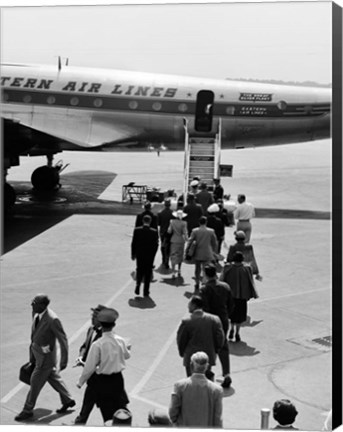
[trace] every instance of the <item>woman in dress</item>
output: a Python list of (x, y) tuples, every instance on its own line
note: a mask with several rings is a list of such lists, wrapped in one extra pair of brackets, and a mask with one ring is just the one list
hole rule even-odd
[(182, 210), (178, 210), (172, 214), (176, 218), (171, 220), (169, 225), (168, 232), (171, 236), (170, 241), (170, 258), (172, 269), (172, 278), (176, 278), (176, 272), (175, 268), (178, 267), (177, 276), (180, 277), (181, 275), (181, 267), (184, 255), (184, 251), (185, 243), (188, 240), (187, 223), (182, 219), (187, 216)]
[(255, 288), (251, 266), (243, 261), (244, 257), (242, 252), (238, 251), (234, 254), (232, 262), (225, 265), (219, 279), (229, 284), (234, 300), (234, 307), (230, 317), (231, 325), (231, 329), (229, 333), (229, 339), (233, 339), (235, 327), (236, 329), (235, 336), (236, 342), (241, 342), (240, 333), (240, 328), (242, 323), (246, 321), (247, 317), (248, 301), (252, 298), (259, 298)]

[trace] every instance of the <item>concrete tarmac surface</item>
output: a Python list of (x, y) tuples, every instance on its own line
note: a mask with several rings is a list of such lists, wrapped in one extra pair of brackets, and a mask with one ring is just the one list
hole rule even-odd
[[(22, 409), (29, 386), (18, 382), (19, 367), (28, 360), (31, 323), (31, 300), (36, 293), (43, 292), (51, 297), (50, 307), (59, 315), (69, 339), (69, 365), (61, 374), (77, 403), (76, 407), (64, 414), (55, 413), (61, 404), (57, 394), (47, 383), (40, 394), (34, 412), (34, 418), (26, 421), (27, 425), (71, 426), (80, 410), (85, 386), (80, 390), (75, 386), (82, 369), (73, 365), (90, 323), (91, 308), (100, 303), (116, 308), (120, 315), (114, 331), (131, 341), (132, 349), (124, 375), (135, 427), (148, 427), (148, 411), (155, 407), (168, 408), (174, 383), (186, 374), (177, 350), (175, 336), (182, 318), (188, 315), (187, 303), (194, 289), (194, 266), (182, 264), (182, 277), (173, 281), (170, 275), (158, 271), (161, 261), (160, 251), (156, 257), (155, 279), (151, 286), (151, 295), (148, 299), (134, 296), (135, 285), (130, 275), (136, 266), (130, 258), (130, 246), (135, 216), (141, 209), (140, 205), (121, 204), (121, 187), (129, 182), (182, 191), (183, 152), (162, 152), (159, 157), (154, 153), (97, 153), (65, 152), (61, 157), (69, 165), (61, 175), (62, 187), (51, 202), (33, 196), (29, 180), (33, 169), (45, 163), (44, 158), (23, 158), (21, 166), (10, 169), (8, 181), (17, 188), (18, 198), (13, 215), (4, 224), (1, 264), (1, 400), (0, 425), (20, 425), (13, 419)], [(272, 408), (275, 399), (290, 398), (299, 412), (295, 424), (300, 430), (321, 430), (332, 403), (331, 346), (331, 140), (277, 147), (222, 152), (221, 162), (234, 164), (233, 178), (222, 178), (223, 189), (235, 199), (238, 193), (245, 193), (256, 208), (257, 217), (253, 221), (252, 242), (263, 281), (255, 283), (260, 297), (248, 303), (248, 320), (241, 330), (241, 343), (230, 342), (232, 387), (224, 392), (224, 429), (260, 429), (260, 408)], [(102, 419), (99, 410), (95, 407), (86, 425), (102, 426)], [(222, 254), (226, 256), (229, 244), (234, 243), (233, 228), (227, 228)], [(214, 369), (217, 382), (222, 380), (219, 359)], [(269, 427), (277, 425), (270, 416)]]

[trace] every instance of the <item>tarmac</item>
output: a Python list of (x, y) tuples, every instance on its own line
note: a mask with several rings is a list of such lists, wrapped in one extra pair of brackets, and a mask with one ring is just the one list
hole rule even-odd
[[(72, 164), (62, 175), (62, 186), (54, 200), (47, 202), (34, 195), (28, 182), (32, 167), (40, 166), (36, 158), (24, 159), (21, 168), (14, 168), (8, 179), (18, 190), (18, 198), (14, 213), (4, 225), (1, 265), (1, 425), (18, 425), (14, 418), (22, 409), (29, 386), (18, 381), (19, 367), (28, 360), (31, 320), (30, 300), (37, 292), (44, 292), (51, 297), (50, 307), (60, 316), (69, 340), (70, 357), (68, 368), (62, 372), (62, 376), (77, 402), (77, 406), (63, 415), (54, 412), (60, 405), (59, 397), (48, 384), (43, 388), (34, 411), (34, 419), (26, 421), (26, 425), (71, 426), (81, 407), (84, 390), (75, 387), (81, 370), (73, 365), (90, 323), (91, 308), (100, 303), (116, 308), (120, 314), (115, 331), (132, 343), (132, 355), (124, 372), (125, 385), (129, 395), (134, 427), (148, 427), (148, 411), (153, 407), (168, 408), (174, 383), (186, 375), (176, 347), (176, 332), (182, 318), (188, 315), (187, 304), (194, 288), (194, 266), (183, 264), (182, 277), (173, 281), (170, 275), (159, 271), (161, 256), (157, 254), (155, 277), (151, 287), (151, 298), (136, 297), (131, 272), (136, 268), (130, 257), (130, 246), (135, 217), (142, 206), (121, 203), (121, 186), (130, 182), (159, 186), (163, 190), (174, 188), (181, 191), (183, 159), (182, 152), (155, 154), (149, 152), (141, 154), (123, 154), (65, 153)], [(238, 193), (245, 193), (256, 208), (257, 216), (253, 221), (252, 241), (263, 282), (255, 282), (260, 298), (249, 301), (247, 322), (241, 330), (242, 343), (230, 342), (232, 387), (224, 392), (223, 411), (224, 429), (261, 429), (261, 408), (271, 409), (275, 400), (283, 398), (291, 399), (299, 412), (295, 424), (300, 430), (321, 430), (327, 413), (332, 406), (331, 287), (330, 254), (331, 250), (330, 187), (331, 163), (330, 140), (321, 142), (234, 152), (222, 151), (222, 163), (234, 163), (234, 178), (222, 178), (223, 188), (235, 198)], [(102, 426), (100, 411), (95, 407), (88, 421), (88, 426)], [(222, 254), (226, 255), (228, 247), (234, 241), (233, 228), (227, 228)], [(219, 360), (214, 370), (217, 382), (222, 382)], [(275, 427), (275, 421), (270, 417), (268, 426)]]

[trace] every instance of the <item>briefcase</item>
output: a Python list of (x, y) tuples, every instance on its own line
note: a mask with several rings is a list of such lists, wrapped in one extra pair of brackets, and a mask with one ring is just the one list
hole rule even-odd
[(31, 376), (35, 367), (35, 364), (30, 362), (26, 362), (20, 369), (19, 380), (25, 383), (26, 384), (30, 385), (30, 382)]

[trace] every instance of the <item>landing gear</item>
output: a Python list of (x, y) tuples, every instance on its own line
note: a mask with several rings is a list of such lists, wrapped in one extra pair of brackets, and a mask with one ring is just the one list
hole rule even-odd
[(60, 172), (62, 169), (62, 161), (59, 161), (54, 167), (52, 164), (53, 159), (53, 155), (47, 155), (48, 163), (46, 166), (42, 166), (36, 169), (32, 174), (31, 178), (31, 182), (34, 187), (37, 191), (44, 191), (42, 192), (52, 191), (61, 186), (59, 182), (60, 178)]
[(41, 166), (35, 170), (32, 174), (31, 178), (31, 182), (34, 187), (37, 191), (51, 191), (57, 188), (59, 184), (59, 180), (60, 178), (59, 174), (59, 170), (54, 167), (45, 166)]

